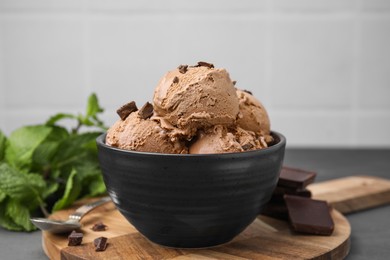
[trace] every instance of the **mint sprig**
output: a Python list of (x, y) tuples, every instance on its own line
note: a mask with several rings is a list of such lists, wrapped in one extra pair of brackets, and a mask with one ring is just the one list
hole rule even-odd
[[(49, 118), (44, 124), (25, 126), (15, 130), (7, 138), (0, 130), (0, 226), (10, 230), (21, 231), (30, 231), (36, 229), (29, 220), (31, 216), (61, 209), (71, 205), (76, 199), (100, 195), (106, 192), (97, 158), (97, 148), (95, 142), (96, 137), (106, 130), (103, 121), (99, 119), (99, 115), (104, 110), (100, 107), (97, 95), (93, 94), (89, 97), (85, 113), (76, 115), (67, 113), (59, 113)], [(59, 124), (63, 119), (74, 120), (74, 127), (67, 129)]]

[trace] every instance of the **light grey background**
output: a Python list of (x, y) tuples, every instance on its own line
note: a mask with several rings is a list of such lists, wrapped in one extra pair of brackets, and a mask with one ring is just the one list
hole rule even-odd
[(43, 122), (51, 115), (58, 112), (82, 112), (89, 93), (96, 92), (106, 110), (103, 117), (108, 126), (117, 119), (115, 110), (124, 103), (133, 100), (140, 105), (152, 99), (154, 89), (161, 75), (181, 64), (194, 64), (200, 60), (212, 62), (218, 67), (225, 67), (240, 88), (251, 90), (267, 107), (271, 120), (272, 128), (286, 135), (289, 147), (390, 147), (390, 1), (384, 0), (216, 0), (181, 1), (177, 0), (154, 0), (150, 1), (132, 0), (0, 0), (0, 127), (6, 134), (23, 125)]

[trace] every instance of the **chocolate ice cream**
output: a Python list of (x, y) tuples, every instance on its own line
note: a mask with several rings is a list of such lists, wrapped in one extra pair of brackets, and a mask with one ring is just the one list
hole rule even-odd
[(157, 86), (154, 93), (154, 107), (157, 114), (163, 117), (174, 126), (185, 131), (188, 137), (192, 137), (198, 129), (215, 125), (234, 125), (239, 111), (239, 106), (234, 87), (228, 73), (225, 69), (217, 69), (212, 66), (197, 66), (195, 67), (188, 67), (184, 70), (180, 67), (168, 73), (162, 77)]
[(130, 102), (117, 110), (120, 118), (108, 131), (106, 139), (106, 144), (124, 149), (146, 152), (167, 153), (185, 153), (198, 154), (240, 152), (265, 148), (271, 143), (272, 139), (270, 132), (270, 123), (268, 115), (264, 107), (250, 92), (236, 89), (226, 69), (214, 68), (213, 64), (201, 62), (194, 66), (181, 65), (176, 69), (169, 72), (161, 78), (154, 92), (153, 104), (147, 103), (139, 111), (134, 102)]

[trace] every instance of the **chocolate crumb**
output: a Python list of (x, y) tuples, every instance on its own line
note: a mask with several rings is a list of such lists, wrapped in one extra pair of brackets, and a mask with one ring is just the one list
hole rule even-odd
[(249, 143), (245, 144), (241, 147), (245, 150), (245, 151), (250, 149), (253, 148), (253, 145)]
[(253, 95), (251, 91), (247, 90), (243, 90), (243, 92), (245, 92), (251, 95)]
[(173, 80), (173, 83), (178, 83), (179, 81), (179, 79), (176, 75)]
[(94, 240), (95, 251), (105, 251), (105, 250), (107, 247), (107, 238), (105, 237), (99, 237), (95, 239)]
[(138, 112), (139, 116), (143, 119), (145, 119), (150, 118), (153, 114), (153, 105), (148, 102), (146, 102), (146, 103)]
[(93, 231), (103, 231), (107, 230), (107, 226), (101, 222), (99, 222), (95, 224), (94, 225), (92, 228)]
[(79, 233), (74, 230), (73, 230), (71, 234), (68, 237), (68, 246), (77, 246), (81, 245), (83, 237), (83, 233)]
[(117, 110), (117, 113), (122, 120), (124, 120), (133, 112), (137, 111), (138, 109), (136, 105), (135, 101), (132, 101), (124, 105)]
[(233, 85), (236, 85), (237, 81), (233, 80), (235, 81), (232, 81)]
[(202, 66), (210, 68), (214, 68), (214, 65), (213, 64), (201, 61), (199, 61), (197, 65), (197, 67), (198, 67)]
[(180, 65), (178, 68), (179, 72), (183, 74), (185, 74), (187, 72), (188, 66), (189, 65)]

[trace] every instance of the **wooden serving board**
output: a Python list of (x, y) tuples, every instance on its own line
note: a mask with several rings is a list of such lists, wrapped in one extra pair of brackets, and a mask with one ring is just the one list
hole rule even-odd
[[(56, 235), (46, 232), (42, 233), (43, 249), (50, 259), (145, 259), (238, 259), (342, 259), (349, 253), (351, 228), (348, 221), (342, 214), (390, 203), (390, 181), (378, 178), (365, 176), (354, 176), (320, 183), (316, 183), (309, 186), (314, 198), (326, 200), (334, 207), (331, 213), (336, 226), (332, 236), (323, 236), (305, 235), (292, 232), (287, 222), (260, 215), (252, 224), (232, 241), (223, 245), (201, 249), (177, 249), (160, 246), (151, 242), (144, 237), (116, 210), (114, 205), (110, 202), (90, 212), (82, 220), (84, 237), (82, 246), (68, 247), (67, 235)], [(103, 235), (108, 238), (108, 246), (105, 252), (95, 252), (92, 240)], [(54, 213), (50, 218), (57, 219), (67, 219), (67, 215), (87, 201), (83, 200), (74, 204), (71, 208)], [(98, 232), (92, 231), (91, 227), (100, 220), (109, 227), (106, 231)]]

